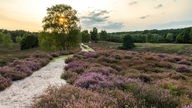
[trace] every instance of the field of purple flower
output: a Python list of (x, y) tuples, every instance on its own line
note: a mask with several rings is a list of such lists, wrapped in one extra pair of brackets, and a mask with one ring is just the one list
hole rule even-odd
[[(129, 107), (149, 108), (153, 107), (160, 108), (173, 108), (186, 106), (192, 104), (192, 61), (192, 57), (182, 56), (178, 56), (167, 54), (159, 54), (143, 52), (124, 51), (111, 49), (104, 49), (96, 46), (92, 46), (97, 52), (80, 52), (75, 54), (73, 58), (70, 58), (65, 61), (68, 65), (65, 67), (65, 71), (61, 77), (66, 80), (71, 85), (59, 88), (53, 87), (48, 90), (46, 94), (37, 99), (34, 106), (39, 108), (44, 107), (50, 108), (67, 106), (72, 107), (84, 106), (91, 107), (108, 107), (131, 108)], [(86, 96), (90, 94), (92, 95), (90, 97)]]
[(7, 65), (0, 67), (0, 91), (3, 90), (8, 87), (12, 84), (12, 81), (24, 79), (25, 77), (29, 76), (35, 71), (48, 64), (53, 57), (57, 57), (62, 55), (71, 54), (71, 52), (67, 51), (54, 52), (54, 53), (49, 54), (44, 52), (36, 51), (28, 58), (15, 60)]

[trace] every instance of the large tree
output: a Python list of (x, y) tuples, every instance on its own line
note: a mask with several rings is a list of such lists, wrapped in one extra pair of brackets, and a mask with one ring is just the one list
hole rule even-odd
[(43, 24), (44, 32), (40, 33), (39, 38), (39, 45), (41, 49), (46, 50), (51, 50), (55, 51), (60, 50), (65, 50), (79, 45), (80, 35), (79, 37), (80, 28), (78, 25), (79, 21), (76, 10), (69, 6), (64, 4), (61, 4), (53, 6), (52, 7), (47, 9), (47, 15), (43, 20)]
[(69, 33), (69, 32), (74, 30), (79, 29), (78, 26), (79, 19), (78, 18), (76, 14), (77, 14), (76, 10), (74, 10), (71, 6), (63, 4), (59, 4), (59, 5), (52, 6), (52, 7), (47, 9), (47, 15), (43, 20), (43, 25), (44, 23), (43, 27), (45, 31), (55, 32), (60, 33)]

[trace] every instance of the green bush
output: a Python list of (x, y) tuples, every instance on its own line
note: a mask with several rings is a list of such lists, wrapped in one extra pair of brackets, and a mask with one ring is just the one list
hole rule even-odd
[(23, 50), (33, 48), (38, 47), (38, 37), (32, 34), (29, 34), (25, 35), (25, 36), (22, 40), (20, 44), (21, 46), (21, 50)]
[(58, 33), (54, 32), (53, 33), (43, 32), (40, 33), (38, 38), (39, 40), (39, 45), (42, 50), (49, 51), (67, 50), (74, 47), (78, 46), (80, 42), (80, 34), (78, 30), (74, 30), (74, 31), (69, 33), (69, 34), (62, 33)]
[(135, 47), (134, 42), (131, 36), (130, 35), (126, 35), (125, 37), (124, 35), (123, 42), (123, 46), (121, 48), (126, 50), (131, 49)]
[(12, 38), (11, 40), (11, 35), (9, 34), (5, 34), (0, 32), (0, 44), (1, 44), (5, 47), (11, 48), (13, 43)]

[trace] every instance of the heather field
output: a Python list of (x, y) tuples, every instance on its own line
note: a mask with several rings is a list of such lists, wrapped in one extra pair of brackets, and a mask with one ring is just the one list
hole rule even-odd
[(192, 11), (192, 0), (96, 0), (85, 0), (81, 1), (73, 0), (0, 0), (0, 96), (0, 108), (192, 108)]
[[(191, 53), (192, 55), (192, 49), (191, 44), (182, 44), (166, 43), (135, 43), (136, 48), (130, 49), (133, 51), (144, 52), (161, 53), (166, 53), (170, 54), (179, 55), (192, 56)], [(96, 44), (96, 45), (101, 47), (113, 49), (118, 49), (122, 44), (123, 43), (109, 42), (105, 41), (101, 41)]]
[(47, 90), (45, 94), (35, 99), (33, 106), (35, 108), (40, 108), (44, 107), (53, 108), (61, 108), (65, 106), (72, 108), (87, 107), (92, 107), (99, 108), (97, 107), (132, 108), (178, 108), (182, 107), (186, 108), (191, 107), (192, 101), (192, 68), (191, 64), (192, 62), (192, 58), (187, 56), (179, 56), (162, 53), (137, 52), (133, 51), (127, 51), (111, 49), (106, 49), (101, 47), (97, 44), (93, 44), (89, 45), (96, 51), (94, 52), (82, 52), (76, 53), (73, 57), (68, 59), (65, 61), (68, 65), (65, 67), (64, 72), (61, 77), (67, 81), (68, 85), (61, 87), (52, 87)]

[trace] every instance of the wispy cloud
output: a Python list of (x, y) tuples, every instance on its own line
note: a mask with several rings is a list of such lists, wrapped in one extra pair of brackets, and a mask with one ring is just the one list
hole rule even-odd
[(161, 4), (157, 4), (159, 5), (155, 6), (155, 9), (158, 9), (163, 7), (163, 5)]
[(150, 17), (150, 15), (144, 15), (146, 16), (141, 16), (140, 19), (145, 19)]
[(114, 29), (113, 30), (122, 28), (123, 27), (124, 27), (123, 23), (110, 21), (109, 18), (110, 18), (109, 16), (110, 12), (106, 10), (96, 10), (89, 12), (86, 16), (82, 16), (81, 18), (81, 22), (84, 28), (89, 29), (93, 27), (96, 27), (100, 29), (105, 29), (106, 31), (106, 29), (110, 30)]
[(129, 5), (133, 5), (138, 4), (138, 1), (133, 1), (129, 3)]

